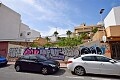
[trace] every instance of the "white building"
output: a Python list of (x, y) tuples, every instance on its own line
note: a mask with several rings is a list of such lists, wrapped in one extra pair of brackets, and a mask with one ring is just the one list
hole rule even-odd
[(21, 19), (20, 20), (21, 17), (19, 13), (17, 13), (4, 5), (1, 3), (0, 6), (0, 40), (10, 40), (17, 39), (19, 37), (19, 33), (20, 29)]
[(120, 6), (116, 7), (115, 7), (111, 9), (111, 10), (108, 14), (104, 20), (105, 28), (109, 27), (107, 26), (120, 25)]
[(34, 40), (35, 40), (36, 37), (40, 37), (40, 32), (39, 32), (35, 30), (30, 29), (29, 26), (25, 25), (26, 24), (21, 23), (20, 30), (20, 38), (19, 39), (24, 41), (31, 42)]
[(25, 25), (26, 24), (21, 23), (21, 16), (20, 14), (16, 12), (4, 5), (5, 4), (0, 3), (0, 41), (23, 41), (27, 42), (25, 41), (30, 42), (28, 41), (32, 42), (36, 37), (40, 37), (40, 32), (30, 29), (29, 26)]

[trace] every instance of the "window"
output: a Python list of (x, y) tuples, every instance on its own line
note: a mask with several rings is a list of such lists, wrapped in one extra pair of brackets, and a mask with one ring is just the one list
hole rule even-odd
[(105, 62), (109, 62), (109, 60), (112, 60), (106, 57), (100, 56), (96, 56), (97, 61)]
[(34, 60), (33, 61), (37, 60), (37, 57), (35, 56), (30, 56), (30, 60)]
[(29, 56), (23, 56), (20, 58), (27, 60), (29, 60)]
[(81, 58), (83, 59), (81, 60), (86, 61), (95, 61), (95, 57), (93, 56), (86, 56)]
[(44, 61), (48, 59), (44, 56), (42, 55), (37, 55), (37, 57), (40, 61)]
[(23, 35), (23, 33), (20, 33), (20, 37), (24, 36)]
[(27, 35), (30, 35), (31, 33), (32, 32), (27, 32)]

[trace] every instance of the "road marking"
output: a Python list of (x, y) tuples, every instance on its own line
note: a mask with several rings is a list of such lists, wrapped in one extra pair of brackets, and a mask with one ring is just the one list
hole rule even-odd
[(98, 78), (91, 78), (94, 80), (110, 80), (112, 79), (108, 79)]
[(59, 76), (51, 76), (54, 77), (61, 77)]
[(84, 79), (84, 77), (76, 77), (66, 76), (66, 78), (77, 78)]

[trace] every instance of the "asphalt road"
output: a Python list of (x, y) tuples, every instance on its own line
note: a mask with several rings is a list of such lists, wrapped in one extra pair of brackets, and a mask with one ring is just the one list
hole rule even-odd
[(16, 72), (14, 68), (14, 65), (8, 65), (5, 67), (0, 67), (0, 80), (120, 80), (120, 77), (118, 76), (114, 76), (100, 75), (88, 74), (84, 76), (80, 76), (74, 75), (71, 74), (70, 71), (65, 68), (61, 68), (60, 71), (55, 74), (51, 75), (43, 75), (39, 73), (27, 72)]

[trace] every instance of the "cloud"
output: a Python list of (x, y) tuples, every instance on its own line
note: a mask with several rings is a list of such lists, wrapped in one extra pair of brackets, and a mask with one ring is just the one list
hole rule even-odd
[[(70, 8), (68, 4), (65, 0), (18, 0), (20, 1), (16, 0), (1, 0), (3, 3), (12, 9), (21, 14), (21, 16), (22, 22), (29, 26), (31, 26), (31, 28), (35, 29), (39, 31), (40, 31), (41, 35), (44, 36), (51, 35), (54, 33), (52, 32), (56, 30), (56, 26), (57, 28), (57, 32), (58, 30), (59, 34), (66, 34), (67, 29), (68, 30), (71, 30), (71, 27), (74, 27), (75, 23), (71, 21), (71, 20), (68, 16), (68, 14), (69, 10), (74, 11), (71, 9)], [(48, 27), (50, 26), (55, 26), (53, 27)], [(77, 14), (77, 11), (76, 12)], [(57, 27), (58, 26), (60, 27)]]
[(41, 31), (41, 35), (44, 35), (44, 37), (47, 36), (52, 36), (56, 30), (58, 31), (56, 32), (60, 33), (57, 35), (66, 35), (66, 31), (71, 30), (70, 28), (62, 29), (64, 28), (58, 27), (50, 27), (49, 25), (48, 32), (44, 31)]

